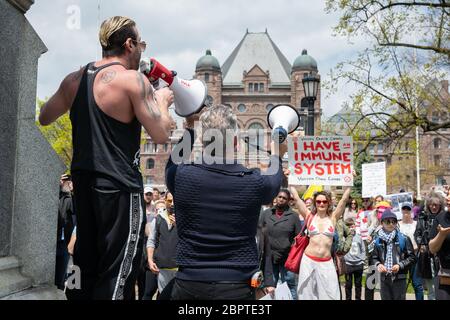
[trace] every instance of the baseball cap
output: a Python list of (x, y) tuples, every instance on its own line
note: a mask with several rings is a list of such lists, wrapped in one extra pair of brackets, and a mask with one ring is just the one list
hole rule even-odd
[(145, 186), (144, 189), (144, 194), (149, 193), (153, 193), (153, 190), (151, 186)]
[(403, 203), (401, 208), (402, 210), (405, 209), (412, 210), (412, 206), (411, 203), (407, 202), (408, 203)]
[(388, 219), (393, 219), (398, 220), (396, 215), (388, 208), (386, 208), (383, 213), (381, 217), (381, 221)]

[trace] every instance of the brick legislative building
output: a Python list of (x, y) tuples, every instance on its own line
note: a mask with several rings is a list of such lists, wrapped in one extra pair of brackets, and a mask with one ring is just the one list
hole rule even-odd
[[(252, 33), (247, 31), (242, 39), (221, 66), (218, 60), (212, 54), (210, 50), (206, 50), (206, 54), (197, 61), (194, 78), (203, 80), (207, 84), (209, 97), (213, 105), (222, 104), (231, 106), (237, 115), (240, 132), (240, 143), (244, 157), (245, 164), (251, 167), (255, 166), (252, 155), (256, 149), (248, 146), (243, 140), (250, 131), (269, 130), (267, 123), (267, 115), (271, 108), (278, 104), (290, 104), (300, 111), (307, 107), (302, 81), (305, 74), (312, 73), (319, 77), (317, 63), (305, 50), (291, 64), (271, 38), (267, 31), (259, 33)], [(144, 183), (164, 189), (165, 185), (164, 169), (171, 150), (183, 132), (182, 119), (178, 119), (173, 126), (172, 135), (166, 144), (155, 145), (146, 133), (145, 142), (141, 149), (141, 165)], [(321, 111), (320, 87), (314, 107), (314, 128), (315, 135), (320, 135)], [(270, 138), (270, 132), (259, 135), (250, 135), (250, 143), (269, 150)]]

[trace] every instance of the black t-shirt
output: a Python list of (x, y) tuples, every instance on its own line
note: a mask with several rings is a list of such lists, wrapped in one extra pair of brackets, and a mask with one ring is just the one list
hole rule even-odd
[[(437, 254), (441, 263), (442, 267), (446, 269), (450, 269), (450, 233), (444, 241), (441, 248)], [(450, 227), (450, 212), (441, 212), (436, 218), (433, 223), (431, 230), (430, 239), (434, 239), (438, 233), (437, 226), (440, 224), (442, 228)]]

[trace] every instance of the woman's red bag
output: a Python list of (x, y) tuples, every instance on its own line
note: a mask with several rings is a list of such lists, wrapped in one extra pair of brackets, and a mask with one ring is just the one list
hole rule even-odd
[(305, 250), (309, 243), (309, 237), (305, 232), (309, 226), (310, 223), (313, 216), (312, 214), (309, 214), (301, 231), (294, 239), (294, 243), (291, 247), (288, 257), (285, 263), (285, 267), (287, 270), (298, 274), (299, 272), (301, 260)]

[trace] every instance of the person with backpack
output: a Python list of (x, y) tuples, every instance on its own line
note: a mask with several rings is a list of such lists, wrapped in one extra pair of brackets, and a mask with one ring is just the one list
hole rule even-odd
[[(346, 269), (345, 256), (351, 248), (354, 234), (354, 230), (350, 229), (349, 225), (351, 225), (353, 220), (351, 218), (344, 223), (343, 215), (338, 220), (336, 224), (336, 230), (335, 235), (333, 241), (332, 251), (332, 255), (334, 262), (336, 266), (336, 270), (338, 274), (338, 277), (346, 274)], [(341, 299), (342, 297), (342, 291), (341, 293)]]
[(313, 197), (313, 206), (310, 212), (305, 204), (300, 198), (297, 193), (292, 190), (298, 211), (305, 219), (307, 234), (310, 240), (304, 252), (300, 266), (297, 292), (299, 300), (340, 300), (341, 295), (337, 272), (332, 259), (332, 248), (335, 241), (336, 223), (344, 212), (347, 203), (350, 195), (351, 187), (346, 187), (343, 196), (334, 210), (333, 209), (332, 198), (330, 193), (326, 191), (316, 192)]
[(397, 217), (389, 208), (386, 208), (381, 217), (381, 224), (382, 228), (376, 233), (375, 237), (374, 248), (371, 255), (371, 265), (375, 266), (380, 274), (380, 291), (382, 300), (406, 300), (407, 281), (406, 281), (409, 270), (415, 262), (416, 258), (411, 240), (399, 230), (397, 226), (398, 222)]

